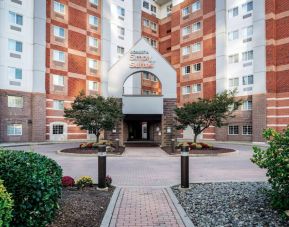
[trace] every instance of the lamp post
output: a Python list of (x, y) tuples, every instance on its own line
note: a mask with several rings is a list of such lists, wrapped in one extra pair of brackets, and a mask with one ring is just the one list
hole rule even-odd
[(118, 138), (114, 141), (116, 141), (116, 152), (119, 152), (119, 139)]
[(106, 151), (106, 147), (105, 145), (101, 145), (99, 146), (98, 155), (98, 187), (101, 191), (102, 190), (106, 189), (106, 184), (105, 180), (106, 176), (106, 155), (107, 157)]
[(189, 147), (187, 146), (182, 146), (181, 149), (181, 188), (187, 189), (188, 187), (189, 189)]

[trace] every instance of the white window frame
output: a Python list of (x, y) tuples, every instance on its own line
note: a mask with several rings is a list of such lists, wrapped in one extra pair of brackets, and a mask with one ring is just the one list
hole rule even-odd
[[(200, 72), (202, 69), (202, 64), (200, 63), (196, 63), (194, 64), (193, 65), (193, 72)], [(198, 70), (197, 66), (198, 68), (198, 65), (200, 69)]]
[(228, 32), (228, 41), (233, 41), (239, 39), (239, 30), (236, 30)]
[(242, 105), (242, 110), (244, 111), (248, 111), (252, 110), (252, 106), (253, 104), (251, 100), (245, 100)]
[(188, 6), (182, 9), (182, 17), (184, 17), (190, 14), (190, 6)]
[(58, 75), (53, 75), (52, 81), (53, 79), (53, 85), (56, 86), (62, 86), (63, 88), (64, 84), (64, 76)]
[(182, 94), (185, 95), (191, 94), (191, 90), (192, 92), (191, 87), (192, 86), (186, 85), (188, 86), (183, 86), (182, 89)]
[(237, 17), (239, 14), (239, 8), (237, 7), (235, 7), (228, 10), (228, 17), (231, 18)]
[(185, 56), (190, 54), (191, 47), (189, 46), (184, 46), (186, 47), (182, 47), (182, 56)]
[(118, 16), (123, 17), (125, 17), (125, 9), (123, 7), (119, 6), (117, 6), (117, 12)]
[[(21, 68), (12, 67), (8, 67), (8, 73), (10, 82), (11, 81), (21, 82), (23, 78), (23, 72)], [(16, 78), (16, 70), (20, 70), (21, 74), (21, 78)]]
[[(9, 20), (10, 24), (18, 26), (23, 26), (23, 15), (17, 13), (12, 11), (9, 11)], [(18, 19), (16, 18), (20, 17), (21, 19), (21, 23), (18, 23)]]
[(233, 78), (229, 78), (229, 87), (238, 87), (239, 85), (239, 77), (235, 77)]
[(191, 72), (191, 65), (187, 65), (182, 67), (182, 72), (183, 76), (189, 75)]
[[(62, 27), (61, 27), (54, 25), (53, 29), (53, 33), (55, 37), (63, 38), (64, 40), (65, 36), (65, 29)], [(63, 30), (63, 36), (62, 36), (60, 31)]]
[(192, 93), (200, 93), (202, 90), (202, 86), (199, 82), (198, 84), (193, 84), (192, 87)]
[(201, 42), (197, 42), (193, 44), (192, 45), (192, 53), (195, 53), (201, 51)]
[(88, 67), (91, 69), (97, 70), (98, 68), (98, 61), (94, 59), (88, 59)]
[(186, 36), (190, 34), (191, 32), (191, 26), (189, 25), (187, 26), (182, 28), (182, 36)]
[(61, 14), (65, 14), (65, 5), (57, 1), (54, 1), (54, 5), (53, 6), (54, 12), (60, 13)]
[(64, 63), (65, 61), (65, 53), (62, 51), (57, 50), (53, 50), (53, 61), (61, 62)]
[[(243, 125), (242, 128), (242, 135), (248, 135), (249, 136), (253, 134), (253, 130), (252, 125)], [(249, 133), (250, 132), (252, 133)]]
[(192, 7), (192, 13), (197, 11), (201, 9), (201, 4), (200, 0), (197, 0), (197, 1), (193, 3), (191, 9)]
[[(10, 52), (17, 53), (22, 53), (23, 51), (23, 43), (20, 41), (18, 41), (13, 39), (9, 39), (8, 42), (8, 47)], [(17, 45), (20, 45), (21, 48), (19, 49), (21, 50), (17, 50)]]
[[(234, 135), (232, 136), (236, 135), (239, 135), (240, 131), (239, 130), (239, 126), (237, 125), (229, 125), (228, 128), (228, 135)], [(231, 133), (230, 128), (233, 127), (233, 133)], [(237, 127), (238, 133), (235, 133), (235, 130)]]
[(91, 26), (98, 27), (99, 25), (99, 18), (98, 17), (93, 15), (89, 15), (89, 23)]
[(196, 32), (200, 30), (201, 30), (201, 22), (199, 21), (194, 23), (193, 22), (192, 28), (192, 32)]
[(24, 98), (20, 96), (18, 96), (8, 95), (7, 100), (7, 104), (8, 108), (23, 108), (24, 104)]
[(228, 56), (228, 63), (230, 64), (234, 64), (239, 63), (239, 53), (235, 54), (233, 54)]
[(98, 48), (98, 44), (99, 46), (98, 42), (99, 42), (97, 38), (93, 37), (90, 36), (88, 42), (89, 42), (89, 46), (95, 48), (99, 49)]
[[(22, 136), (23, 132), (23, 128), (22, 124), (8, 124), (7, 127), (7, 135), (10, 136)], [(13, 131), (13, 133), (10, 132)]]
[(96, 6), (100, 5), (99, 4), (99, 1), (97, 0), (89, 0), (90, 3)]
[(88, 89), (91, 91), (98, 91), (98, 83), (95, 81), (88, 81)]
[(246, 51), (242, 53), (242, 61), (252, 61), (254, 58), (254, 54), (253, 50), (249, 50), (251, 51)]
[(64, 109), (64, 101), (62, 100), (53, 100), (53, 110), (59, 110), (63, 111)]

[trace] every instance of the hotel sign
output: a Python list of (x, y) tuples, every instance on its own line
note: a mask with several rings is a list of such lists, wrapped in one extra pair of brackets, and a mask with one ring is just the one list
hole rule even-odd
[(152, 58), (149, 53), (150, 52), (143, 50), (145, 51), (131, 51), (130, 53), (130, 57), (129, 62), (130, 60), (129, 67), (132, 68), (153, 68), (155, 63), (152, 59)]

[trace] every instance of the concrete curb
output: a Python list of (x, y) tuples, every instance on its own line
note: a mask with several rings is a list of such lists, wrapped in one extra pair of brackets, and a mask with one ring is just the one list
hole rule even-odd
[[(98, 155), (96, 154), (81, 154), (69, 153), (61, 152), (61, 150), (57, 150), (56, 153), (57, 154), (63, 156), (78, 157), (98, 157)], [(122, 155), (112, 154), (107, 154), (107, 157), (123, 157)]]
[(106, 211), (106, 212), (102, 220), (100, 227), (109, 227), (110, 225), (110, 224), (113, 214), (116, 204), (120, 194), (121, 188), (117, 187), (114, 192), (111, 199)]
[[(226, 156), (237, 155), (241, 152), (238, 150), (234, 150), (236, 151), (226, 153), (212, 154), (189, 154), (189, 157), (211, 157)], [(171, 154), (168, 156), (175, 157), (179, 157), (182, 155), (180, 154), (172, 154), (171, 156)]]
[(78, 143), (91, 142), (89, 141), (77, 140), (73, 140), (71, 141), (55, 142), (50, 142), (52, 141), (46, 142), (32, 142), (22, 143), (18, 143), (4, 144), (6, 143), (2, 144), (0, 142), (0, 147), (20, 147), (24, 146), (41, 145), (50, 145), (63, 144)]
[(174, 194), (171, 188), (165, 188), (165, 189), (167, 192), (173, 204), (177, 211), (183, 222), (186, 227), (194, 227), (194, 225), (186, 213), (183, 208), (180, 204), (178, 200)]

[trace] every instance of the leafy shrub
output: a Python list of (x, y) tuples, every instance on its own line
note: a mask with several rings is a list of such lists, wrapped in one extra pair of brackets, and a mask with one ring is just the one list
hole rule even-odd
[(86, 144), (80, 144), (80, 148), (86, 148)]
[(79, 188), (90, 187), (93, 185), (93, 181), (91, 177), (89, 176), (82, 176), (84, 177), (80, 177), (76, 182), (76, 186)]
[(197, 144), (196, 147), (196, 149), (202, 149), (203, 148), (201, 144)]
[(269, 147), (265, 150), (261, 150), (260, 148), (256, 147), (253, 148), (254, 152), (252, 162), (257, 164), (261, 168), (267, 169), (267, 174), (268, 180), (272, 187), (270, 193), (272, 204), (275, 208), (284, 209), (289, 209), (289, 145), (289, 126), (283, 133), (279, 133), (272, 129), (268, 129), (264, 131), (263, 136), (269, 143)]
[(188, 146), (189, 148), (189, 150), (198, 149), (212, 149), (213, 147), (214, 146), (205, 143), (201, 143), (187, 142), (182, 142), (178, 144), (177, 147), (179, 149), (181, 149), (182, 146)]
[(0, 178), (4, 180), (4, 185), (8, 191), (12, 194), (14, 201), (13, 219), (11, 225), (14, 226), (23, 226), (27, 227), (34, 226), (40, 227), (45, 226), (53, 220), (55, 213), (58, 208), (58, 204), (57, 201), (61, 194), (61, 185), (62, 169), (56, 162), (42, 155), (36, 153), (19, 151), (14, 151), (0, 150)]
[(4, 181), (0, 180), (0, 226), (7, 227), (9, 227), (12, 219), (13, 201), (11, 197), (11, 194), (7, 192), (6, 188), (4, 187), (3, 182)]
[(73, 178), (69, 176), (65, 176), (63, 177), (62, 178), (62, 186), (65, 187), (73, 187), (75, 184), (75, 182)]
[(86, 146), (86, 148), (90, 148), (89, 149), (93, 148), (93, 143), (88, 143)]
[(107, 187), (111, 187), (112, 185), (112, 180), (111, 176), (107, 175), (105, 179), (105, 182)]

